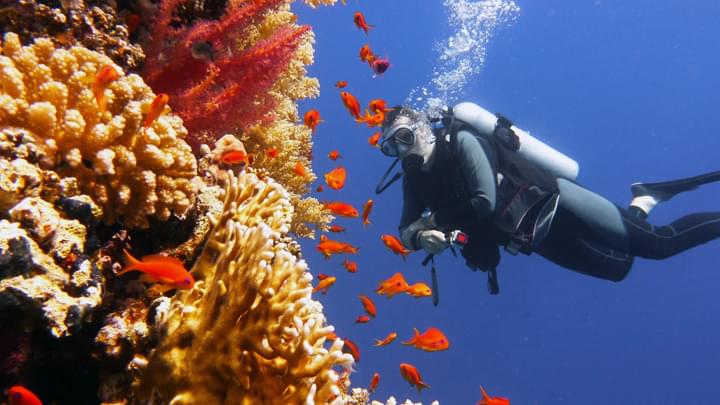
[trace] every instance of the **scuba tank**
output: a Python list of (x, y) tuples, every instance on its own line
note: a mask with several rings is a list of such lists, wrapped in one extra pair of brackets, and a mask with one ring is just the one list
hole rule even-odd
[[(576, 161), (532, 136), (526, 131), (513, 125), (509, 127), (518, 138), (519, 146), (517, 152), (530, 162), (553, 175), (571, 180), (576, 180), (580, 168)], [(485, 136), (493, 135), (500, 119), (497, 115), (492, 113), (476, 104), (471, 102), (462, 102), (451, 108), (454, 118), (463, 122)]]

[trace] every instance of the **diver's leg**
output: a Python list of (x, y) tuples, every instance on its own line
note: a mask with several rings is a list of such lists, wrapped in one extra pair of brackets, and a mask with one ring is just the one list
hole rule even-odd
[(629, 236), (630, 252), (641, 257), (653, 259), (663, 259), (674, 255), (701, 244), (703, 244), (720, 237), (720, 212), (708, 212), (687, 215), (665, 226), (655, 226), (642, 219), (628, 213), (623, 218)]
[(631, 190), (633, 197), (629, 207), (629, 211), (639, 217), (645, 219), (653, 208), (660, 202), (666, 201), (680, 193), (693, 190), (704, 184), (720, 181), (720, 171), (715, 171), (696, 176), (669, 181), (653, 183), (635, 183), (631, 185)]

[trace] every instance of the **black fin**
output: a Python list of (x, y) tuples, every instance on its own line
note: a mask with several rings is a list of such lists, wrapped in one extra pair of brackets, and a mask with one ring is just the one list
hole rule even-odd
[(631, 185), (631, 190), (633, 197), (646, 196), (650, 196), (659, 201), (666, 201), (680, 193), (693, 190), (704, 184), (720, 181), (720, 171), (715, 171), (700, 175), (665, 182), (649, 183), (635, 183)]

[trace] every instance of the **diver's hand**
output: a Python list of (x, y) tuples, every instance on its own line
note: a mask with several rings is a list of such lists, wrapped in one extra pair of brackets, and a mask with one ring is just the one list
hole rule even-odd
[(419, 232), (418, 237), (418, 242), (421, 247), (426, 251), (431, 254), (439, 254), (450, 245), (449, 244), (444, 233), (436, 230), (424, 230)]

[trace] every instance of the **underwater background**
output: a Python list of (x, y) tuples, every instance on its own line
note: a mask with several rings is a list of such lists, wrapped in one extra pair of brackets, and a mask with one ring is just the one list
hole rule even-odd
[[(508, 397), (513, 404), (716, 404), (720, 359), (718, 240), (661, 261), (637, 259), (628, 277), (618, 284), (574, 273), (538, 257), (503, 253), (499, 271), (500, 295), (488, 294), (485, 273), (468, 271), (463, 260), (446, 252), (437, 258), (439, 305), (403, 294), (390, 299), (375, 293), (379, 282), (400, 271), (410, 283), (431, 281), (422, 251), (403, 259), (384, 247), (379, 235), (396, 234), (403, 200), (399, 182), (379, 196), (373, 191), (391, 161), (368, 143), (376, 129), (354, 122), (334, 85), (342, 80), (363, 107), (373, 98), (430, 110), (468, 100), (510, 118), (515, 124), (580, 163), (578, 182), (623, 207), (629, 202), (631, 183), (664, 181), (719, 170), (720, 3), (711, 1), (507, 0), (0, 0), (0, 390), (9, 389), (11, 401), (23, 385), (48, 404), (388, 404), (476, 404), (483, 386), (491, 396)], [(648, 220), (662, 226), (688, 213), (719, 210), (720, 186), (711, 184), (658, 205)], [(426, 352), (400, 343), (431, 327), (442, 330), (450, 342), (448, 350)], [(359, 218), (333, 218), (323, 201), (344, 201), (360, 209), (369, 198), (375, 203), (366, 228)], [(325, 258), (317, 249), (322, 235), (358, 246), (358, 253)], [(365, 43), (391, 66), (378, 75), (357, 55)], [(414, 365), (430, 388), (418, 392), (399, 373), (401, 362)], [(340, 165), (348, 170), (343, 189), (331, 190), (324, 175)], [(354, 322), (364, 312), (358, 295), (372, 297), (378, 315), (361, 324)], [(314, 132), (302, 121), (306, 111), (318, 110), (322, 119)], [(337, 277), (325, 294), (316, 291), (320, 275)], [(352, 21), (359, 11), (371, 26), (366, 35)], [(396, 331), (397, 340), (382, 348), (372, 343)], [(342, 267), (346, 257), (359, 265), (353, 274)], [(135, 256), (144, 262), (145, 270), (131, 271)], [(346, 227), (343, 233), (328, 233), (329, 224)], [(380, 376), (376, 390), (369, 389), (374, 373)], [(343, 156), (334, 162), (327, 154), (335, 149)], [(351, 355), (350, 340), (360, 349)]]
[[(318, 108), (324, 119), (314, 137), (314, 169), (321, 174), (338, 165), (325, 157), (330, 150), (339, 149), (349, 176), (344, 190), (315, 193), (321, 199), (340, 199), (361, 207), (368, 197), (376, 200), (369, 228), (364, 230), (356, 219), (334, 221), (349, 228), (342, 238), (359, 246), (357, 274), (345, 272), (338, 257), (325, 262), (312, 241), (301, 241), (313, 271), (337, 275), (338, 281), (320, 301), (339, 335), (349, 337), (361, 346), (361, 358), (352, 381), (368, 384), (375, 371), (382, 377), (374, 398), (407, 398), (425, 403), (470, 404), (478, 400), (480, 383), (492, 395), (509, 397), (513, 404), (716, 404), (716, 378), (720, 373), (719, 243), (715, 241), (663, 261), (637, 259), (627, 279), (618, 283), (594, 279), (561, 268), (536, 255), (513, 257), (504, 251), (499, 271), (501, 294), (488, 295), (485, 274), (470, 271), (447, 251), (437, 259), (440, 305), (434, 308), (429, 298), (395, 297), (391, 300), (372, 294), (378, 282), (401, 270), (407, 279), (430, 282), (429, 267), (422, 267), (423, 252), (410, 254), (405, 262), (384, 248), (378, 235), (397, 232), (402, 198), (399, 182), (378, 197), (372, 192), (391, 160), (366, 145), (373, 130), (352, 121), (332, 84), (341, 79), (362, 104), (374, 98), (384, 98), (390, 106), (408, 101), (423, 107), (428, 97), (438, 97), (449, 104), (468, 100), (511, 118), (515, 124), (576, 160), (580, 166), (579, 183), (625, 207), (630, 201), (630, 183), (662, 181), (720, 169), (720, 81), (719, 2), (587, 0), (581, 1), (349, 1), (346, 7), (311, 9), (295, 4), (301, 22), (312, 24), (316, 34), (315, 61), (308, 72), (321, 80), (320, 98), (301, 102), (301, 109)], [(720, 209), (720, 185), (712, 184), (659, 205), (648, 220), (662, 225), (688, 213)], [(399, 342), (432, 325), (444, 331), (451, 343), (448, 351), (429, 353), (395, 343), (387, 347), (372, 347), (371, 342), (397, 330)], [(388, 56), (392, 66), (377, 79), (358, 57), (358, 49), (367, 42), (378, 56)], [(399, 362), (413, 363), (431, 387), (420, 394), (397, 373)], [(357, 294), (373, 296), (379, 315), (367, 324), (353, 324), (363, 312)], [(361, 11), (373, 27), (366, 36), (351, 23), (355, 11)], [(472, 32), (475, 43), (448, 46), (451, 38), (462, 38), (464, 32)], [(451, 71), (458, 73), (454, 78), (440, 77), (442, 86), (431, 80)], [(462, 71), (470, 63), (475, 72)], [(454, 60), (439, 58), (452, 53)]]

